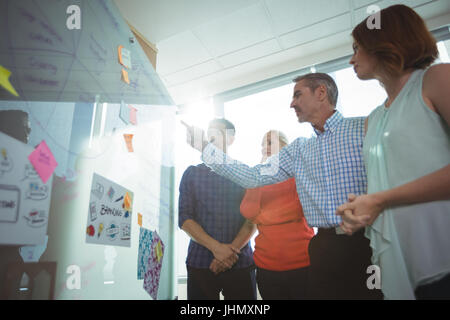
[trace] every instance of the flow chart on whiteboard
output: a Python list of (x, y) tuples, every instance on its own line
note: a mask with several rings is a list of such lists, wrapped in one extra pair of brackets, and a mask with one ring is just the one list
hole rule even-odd
[(34, 148), (0, 132), (0, 243), (14, 245), (39, 245), (44, 243), (46, 239), (50, 205), (53, 176), (49, 176), (48, 180), (44, 183), (30, 162), (28, 157), (34, 150)]
[(92, 182), (88, 213), (86, 233), (86, 243), (131, 247), (131, 229), (133, 197), (133, 193), (125, 188), (95, 173), (94, 172)]

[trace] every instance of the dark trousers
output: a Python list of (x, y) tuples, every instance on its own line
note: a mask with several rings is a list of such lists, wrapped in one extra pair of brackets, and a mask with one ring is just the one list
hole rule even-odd
[(256, 289), (255, 267), (242, 268), (238, 269), (231, 269), (216, 275), (208, 269), (198, 268), (194, 268), (187, 266), (188, 277), (187, 280), (187, 300), (219, 300), (221, 290), (225, 300), (256, 300), (257, 296)]
[(256, 278), (259, 291), (263, 300), (302, 300), (307, 298), (307, 287), (308, 267), (284, 271), (273, 271), (260, 268), (257, 268)]
[(426, 285), (420, 286), (415, 290), (416, 299), (421, 300), (427, 300), (431, 299), (436, 300), (450, 300), (450, 274), (439, 280)]
[(337, 235), (334, 228), (330, 229), (325, 229), (319, 228), (318, 233), (311, 240), (309, 245), (310, 265), (308, 279), (308, 295), (310, 299), (382, 299), (383, 296), (380, 289), (368, 289), (367, 284), (367, 280), (372, 275), (367, 273), (367, 267), (372, 264), (371, 259), (372, 251), (369, 245), (369, 240), (364, 237), (364, 229), (350, 236), (346, 235)]

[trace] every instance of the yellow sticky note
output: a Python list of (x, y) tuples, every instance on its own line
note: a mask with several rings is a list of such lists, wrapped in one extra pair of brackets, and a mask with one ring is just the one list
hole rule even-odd
[(19, 96), (15, 89), (14, 88), (9, 81), (9, 76), (10, 78), (11, 72), (7, 69), (5, 68), (0, 65), (0, 86), (4, 88), (12, 94), (16, 96)]
[(141, 228), (142, 226), (142, 214), (140, 213), (138, 213), (138, 224)]
[(126, 70), (122, 69), (122, 80), (128, 84), (130, 84), (130, 81), (128, 77), (128, 72)]
[(163, 254), (162, 252), (161, 243), (159, 240), (158, 242), (155, 249), (156, 253), (156, 256), (159, 263), (161, 259)]

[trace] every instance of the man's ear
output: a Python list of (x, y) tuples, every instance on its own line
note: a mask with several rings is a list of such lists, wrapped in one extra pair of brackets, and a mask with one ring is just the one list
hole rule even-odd
[(327, 93), (327, 89), (326, 89), (325, 85), (321, 84), (316, 88), (315, 93), (318, 98), (320, 101), (324, 101), (324, 100), (328, 99)]

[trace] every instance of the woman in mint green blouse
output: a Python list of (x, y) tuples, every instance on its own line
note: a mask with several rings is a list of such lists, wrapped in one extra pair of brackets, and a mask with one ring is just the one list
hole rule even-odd
[[(379, 11), (379, 16), (372, 16), (361, 22), (352, 32), (354, 53), (350, 61), (359, 79), (378, 79), (387, 92), (388, 99), (366, 118), (366, 132), (363, 149), (368, 178), (368, 190), (366, 195), (350, 195), (347, 203), (340, 206), (336, 212), (343, 217), (342, 229), (349, 235), (366, 226), (365, 234), (370, 240), (373, 253), (371, 261), (381, 269), (381, 288), (386, 299), (450, 299), (450, 64), (431, 65), (438, 55), (436, 41), (427, 29), (422, 18), (409, 7), (402, 5), (395, 5)], [(380, 21), (379, 30), (372, 22)]]

